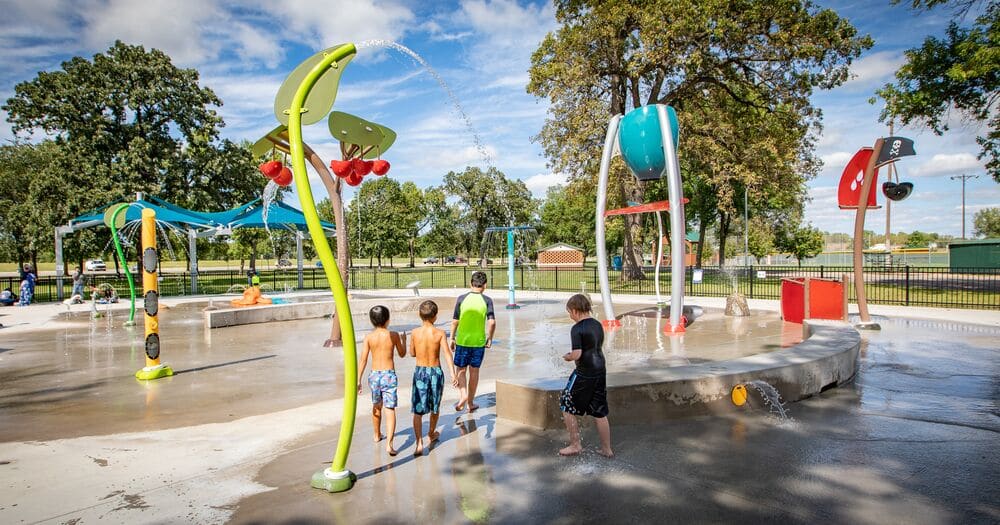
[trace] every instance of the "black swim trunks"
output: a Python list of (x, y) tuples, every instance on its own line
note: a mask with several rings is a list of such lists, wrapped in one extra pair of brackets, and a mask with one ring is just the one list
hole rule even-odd
[(565, 388), (560, 397), (560, 410), (575, 415), (590, 415), (596, 418), (602, 418), (607, 416), (609, 412), (607, 403), (606, 378), (604, 372), (594, 376), (586, 376), (574, 371), (571, 375)]

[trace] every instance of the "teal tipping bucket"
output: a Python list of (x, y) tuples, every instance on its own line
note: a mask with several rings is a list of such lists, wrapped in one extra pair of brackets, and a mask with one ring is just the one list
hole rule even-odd
[[(661, 131), (657, 112), (656, 105), (648, 105), (632, 110), (623, 117), (619, 126), (618, 134), (619, 146), (623, 159), (630, 170), (639, 180), (654, 180), (662, 177), (665, 169), (665, 158)], [(679, 129), (675, 110), (667, 105), (666, 112), (668, 117), (675, 150), (677, 150)]]

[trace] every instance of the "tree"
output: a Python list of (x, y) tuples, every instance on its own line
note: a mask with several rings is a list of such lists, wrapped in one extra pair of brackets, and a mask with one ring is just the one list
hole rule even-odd
[(749, 254), (752, 255), (759, 261), (774, 251), (775, 236), (773, 226), (769, 224), (761, 217), (754, 217), (749, 220), (748, 237), (748, 244)]
[(987, 208), (977, 211), (974, 215), (973, 223), (974, 227), (974, 235), (987, 238), (1000, 238), (1000, 207), (995, 207), (991, 208)]
[[(721, 215), (720, 253), (735, 206), (732, 192), (733, 180), (752, 190), (756, 198), (787, 187), (801, 199), (803, 179), (815, 171), (810, 132), (817, 125), (819, 114), (808, 100), (814, 88), (831, 88), (847, 80), (849, 62), (872, 44), (871, 38), (858, 36), (854, 27), (830, 10), (818, 10), (809, 0), (764, 0), (681, 2), (662, 0), (615, 2), (557, 0), (555, 13), (561, 29), (547, 35), (533, 55), (528, 92), (551, 100), (550, 116), (538, 137), (553, 167), (573, 178), (592, 177), (597, 168), (608, 118), (644, 104), (669, 104), (677, 108), (682, 126), (680, 156), (695, 158), (691, 165), (702, 171), (686, 174), (705, 177), (704, 191), (715, 191)], [(627, 217), (625, 277), (641, 278), (638, 238), (641, 228), (639, 216)], [(644, 202), (646, 188), (615, 163), (611, 180), (619, 201)], [(757, 167), (771, 165), (769, 172), (789, 173), (798, 178), (796, 185), (758, 175)]]
[(448, 204), (444, 197), (444, 191), (440, 188), (428, 188), (427, 193), (429, 197), (429, 219), (428, 230), (421, 238), (421, 243), (425, 250), (431, 254), (437, 255), (443, 262), (448, 255), (458, 254), (457, 247), (462, 243), (461, 218), (461, 210), (457, 204)]
[(355, 249), (356, 255), (377, 258), (379, 267), (382, 268), (382, 258), (394, 256), (404, 251), (408, 244), (407, 239), (412, 226), (407, 223), (410, 217), (400, 184), (397, 180), (387, 177), (377, 177), (364, 181), (359, 188), (357, 196), (349, 205), (347, 214), (350, 225), (348, 230), (351, 236), (350, 243)]
[(447, 193), (458, 198), (463, 223), (467, 226), (463, 229), (463, 244), (468, 255), (478, 248), (479, 260), (484, 258), (484, 248), (482, 244), (485, 228), (492, 226), (525, 225), (534, 223), (537, 206), (525, 184), (519, 180), (509, 180), (496, 167), (484, 172), (479, 167), (467, 167), (462, 173), (450, 172), (444, 176), (444, 188)]
[(17, 84), (13, 95), (3, 107), (15, 133), (40, 133), (52, 137), (76, 159), (75, 168), (89, 176), (90, 192), (100, 205), (110, 198), (143, 192), (171, 200), (188, 189), (186, 163), (189, 153), (213, 143), (223, 122), (212, 107), (221, 105), (221, 101), (210, 89), (199, 86), (197, 70), (176, 68), (166, 54), (117, 41), (106, 53), (94, 55), (92, 62), (78, 56), (63, 63), (61, 72), (40, 72), (35, 79)]
[(800, 267), (804, 258), (814, 257), (823, 251), (823, 233), (818, 229), (808, 225), (794, 228), (788, 231), (781, 232), (776, 238), (775, 246), (780, 252), (794, 256), (797, 260)]
[(595, 245), (594, 204), (596, 198), (592, 185), (576, 183), (565, 186), (554, 186), (548, 189), (546, 197), (541, 207), (539, 232), (541, 242), (546, 245), (561, 242), (572, 244), (582, 248), (585, 255), (592, 252)]
[(929, 243), (934, 239), (930, 234), (914, 230), (908, 237), (905, 246), (908, 248), (920, 248), (927, 247)]
[[(3, 107), (16, 135), (47, 138), (38, 145), (49, 158), (33, 164), (33, 184), (45, 184), (37, 204), (38, 224), (44, 225), (44, 236), (51, 241), (51, 226), (113, 201), (130, 200), (137, 191), (195, 209), (225, 209), (248, 201), (263, 187), (263, 179), (256, 175), (248, 145), (216, 140), (223, 123), (213, 107), (222, 103), (210, 89), (199, 86), (197, 70), (176, 68), (165, 53), (117, 42), (105, 53), (95, 55), (92, 60), (76, 57), (63, 63), (61, 71), (41, 72), (32, 80), (19, 83)], [(67, 260), (93, 252), (95, 246), (107, 246), (108, 231), (83, 231), (66, 239)]]
[[(896, 73), (896, 83), (887, 84), (875, 93), (887, 102), (881, 116), (882, 121), (898, 118), (904, 125), (912, 122), (923, 123), (940, 136), (949, 129), (948, 118), (953, 107), (968, 119), (987, 124), (988, 130), (976, 139), (981, 146), (980, 159), (988, 159), (986, 166), (993, 178), (1000, 184), (1000, 112), (996, 112), (996, 103), (1000, 96), (1000, 53), (996, 52), (1000, 44), (1000, 2), (989, 0), (982, 15), (977, 16), (971, 28), (964, 28), (954, 21), (950, 23), (943, 39), (927, 37), (921, 47), (905, 51), (907, 61)], [(957, 5), (959, 14), (964, 14), (977, 2), (965, 0), (947, 2), (942, 0), (913, 0), (913, 7), (926, 9), (945, 4)]]

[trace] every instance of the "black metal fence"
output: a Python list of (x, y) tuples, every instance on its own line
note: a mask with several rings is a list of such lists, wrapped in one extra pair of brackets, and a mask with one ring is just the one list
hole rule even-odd
[[(880, 304), (989, 309), (1000, 309), (1000, 269), (968, 268), (957, 270), (939, 267), (872, 267), (865, 268), (866, 293), (871, 304)], [(741, 267), (685, 269), (685, 295), (696, 296), (725, 297), (737, 290), (751, 299), (779, 299), (781, 279), (795, 277), (852, 278), (853, 269), (849, 266), (751, 266)], [(416, 283), (423, 288), (465, 288), (477, 267), (448, 265), (407, 268), (351, 268), (349, 272), (350, 287), (354, 289), (387, 289), (402, 288)], [(532, 291), (579, 291), (595, 293), (599, 290), (597, 269), (594, 265), (580, 268), (520, 266), (514, 272), (515, 286), (519, 294)], [(198, 272), (198, 294), (240, 293), (247, 283), (246, 274), (233, 270)], [(618, 294), (655, 294), (654, 269), (646, 268), (644, 279), (623, 281), (619, 271), (610, 271), (611, 292)], [(299, 289), (296, 269), (259, 271), (264, 290), (279, 291)], [(191, 275), (186, 272), (168, 272), (160, 275), (160, 293), (165, 296), (190, 294)], [(88, 275), (87, 287), (109, 284), (121, 295), (127, 294), (127, 283), (124, 277), (111, 274)], [(40, 277), (36, 285), (35, 302), (56, 301), (56, 279), (51, 276)], [(328, 289), (329, 285), (323, 269), (309, 268), (303, 271), (303, 289)], [(495, 266), (485, 269), (492, 289), (508, 288), (508, 275), (506, 267)], [(670, 294), (671, 273), (666, 269), (660, 273), (660, 292), (664, 297)], [(8, 287), (16, 294), (20, 285), (17, 277), (0, 277), (0, 289)], [(72, 286), (71, 279), (63, 278), (63, 296), (68, 298)], [(849, 291), (851, 301), (855, 300), (853, 285)]]

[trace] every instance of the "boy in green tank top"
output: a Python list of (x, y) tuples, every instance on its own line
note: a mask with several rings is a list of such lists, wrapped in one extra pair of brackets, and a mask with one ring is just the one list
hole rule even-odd
[[(479, 376), (479, 369), (482, 363), (486, 348), (490, 348), (495, 330), (495, 317), (492, 299), (484, 294), (487, 278), (485, 272), (477, 271), (472, 274), (470, 282), (471, 290), (457, 298), (451, 326), (449, 345), (454, 351), (454, 363), (458, 371), (458, 384), (460, 391), (460, 400), (455, 406), (456, 412), (467, 408), (470, 413), (479, 408), (474, 402)], [(468, 372), (468, 382), (466, 385), (466, 372)]]

